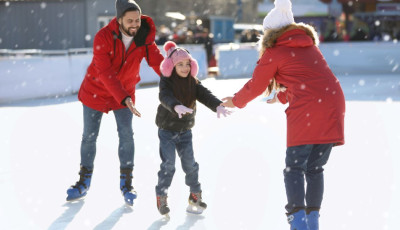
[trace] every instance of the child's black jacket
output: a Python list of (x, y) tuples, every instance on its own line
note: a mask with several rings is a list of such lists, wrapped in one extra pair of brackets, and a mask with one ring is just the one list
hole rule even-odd
[[(185, 131), (190, 129), (194, 126), (195, 122), (196, 107), (196, 103), (195, 103), (192, 114), (186, 114), (179, 118), (177, 113), (175, 112), (174, 107), (177, 105), (182, 105), (182, 103), (177, 100), (173, 94), (172, 83), (171, 79), (166, 77), (161, 77), (159, 87), (159, 98), (161, 103), (158, 107), (156, 118), (156, 123), (159, 128), (172, 131), (180, 132)], [(199, 81), (196, 85), (196, 100), (203, 104), (209, 108), (216, 113), (216, 108), (223, 102), (218, 99), (206, 88)]]

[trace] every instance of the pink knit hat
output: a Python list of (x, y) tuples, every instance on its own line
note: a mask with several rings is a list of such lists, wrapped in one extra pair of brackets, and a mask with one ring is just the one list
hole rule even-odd
[(198, 73), (198, 69), (199, 69), (197, 61), (194, 59), (192, 57), (187, 50), (183, 48), (177, 47), (176, 43), (172, 42), (173, 41), (169, 41), (164, 44), (164, 51), (165, 49), (167, 55), (165, 59), (161, 62), (160, 69), (162, 75), (166, 77), (170, 77), (174, 68), (177, 63), (183, 60), (188, 59), (190, 60), (191, 70), (191, 76), (196, 77)]

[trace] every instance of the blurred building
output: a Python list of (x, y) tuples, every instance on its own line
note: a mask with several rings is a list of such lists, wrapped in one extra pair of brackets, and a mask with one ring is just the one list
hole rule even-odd
[(342, 33), (342, 40), (382, 40), (387, 41), (396, 39), (400, 40), (400, 0), (359, 0), (355, 1), (351, 0), (319, 0), (332, 8), (333, 6), (340, 7), (343, 11), (338, 15), (333, 15), (336, 20), (336, 30), (338, 34)]
[(60, 49), (90, 47), (94, 36), (97, 31), (101, 26), (106, 24), (115, 12), (114, 2), (107, 1), (85, 0), (70, 0), (66, 1), (54, 0), (22, 0), (18, 1), (12, 0), (0, 0), (0, 49)]
[[(92, 47), (93, 39), (98, 30), (109, 22), (115, 15), (115, 0), (0, 0), (0, 49), (66, 49), (73, 48)], [(143, 13), (151, 16), (154, 20), (157, 26), (164, 25), (169, 27), (173, 27), (183, 23), (187, 26), (194, 25), (210, 26), (210, 18), (217, 19), (232, 18), (233, 21), (242, 22), (253, 22), (257, 14), (257, 4), (261, 0), (188, 0), (184, 1), (170, 0), (136, 0), (142, 9)], [(171, 15), (182, 15), (185, 19), (175, 17), (171, 17)]]
[[(97, 31), (108, 23), (115, 15), (115, 0), (0, 0), (0, 49), (46, 49), (50, 50), (92, 47), (93, 39)], [(265, 15), (274, 7), (273, 0), (188, 0), (184, 1), (172, 0), (136, 0), (142, 9), (143, 13), (152, 17), (158, 27), (171, 32), (167, 34), (160, 33), (164, 40), (169, 39), (173, 36), (180, 36), (187, 42), (196, 41), (196, 34), (204, 34), (204, 31), (210, 31), (214, 36), (214, 42), (232, 42), (234, 38), (234, 24), (240, 24), (248, 26), (260, 25)], [(294, 17), (296, 21), (312, 24), (320, 35), (322, 40), (328, 41), (349, 40), (381, 40), (400, 39), (400, 0), (292, 0)]]
[[(293, 11), (296, 22), (304, 22), (313, 25), (319, 34), (322, 41), (375, 40), (386, 40), (400, 39), (400, 0), (321, 0), (317, 1), (313, 0), (291, 0), (293, 5)], [(274, 7), (273, 0), (265, 0), (259, 6), (259, 13), (265, 15)]]

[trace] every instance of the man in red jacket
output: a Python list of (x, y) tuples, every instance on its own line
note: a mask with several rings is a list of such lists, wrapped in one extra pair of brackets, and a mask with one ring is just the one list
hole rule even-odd
[(159, 67), (163, 57), (155, 43), (156, 28), (153, 21), (150, 17), (141, 14), (141, 10), (138, 4), (132, 0), (116, 0), (116, 8), (117, 16), (106, 26), (99, 31), (94, 38), (92, 63), (88, 67), (87, 72), (80, 88), (78, 96), (83, 105), (84, 128), (81, 145), (80, 179), (77, 183), (67, 190), (67, 201), (74, 200), (84, 197), (89, 189), (90, 185), (96, 151), (96, 141), (99, 131), (102, 115), (112, 110), (116, 120), (119, 138), (119, 145), (118, 154), (120, 162), (120, 188), (125, 200), (128, 205), (133, 205), (133, 201), (136, 197), (136, 193), (132, 186), (132, 172), (134, 164), (134, 145), (132, 125), (133, 114), (140, 117), (141, 115), (135, 106), (135, 86), (140, 80), (139, 72), (141, 61), (145, 58), (148, 64), (160, 75)]
[[(295, 23), (291, 9), (291, 2), (287, 0), (275, 0), (275, 8), (265, 17), (263, 25), (264, 33), (260, 58), (254, 71), (252, 77), (234, 97), (223, 98), (223, 106), (243, 108), (249, 102), (264, 92), (270, 94), (272, 90), (278, 92), (270, 103), (278, 100), (283, 103), (290, 103), (286, 111), (287, 119), (287, 138), (286, 167), (284, 171), (284, 180), (288, 202), (286, 208), (291, 229), (304, 230), (318, 230), (319, 211), (322, 203), (324, 185), (323, 174), (323, 166), (327, 163), (332, 147), (344, 144), (344, 129), (345, 99), (339, 82), (330, 69), (318, 47), (318, 37), (313, 27), (302, 23)], [(305, 182), (307, 183), (306, 190), (304, 188)]]

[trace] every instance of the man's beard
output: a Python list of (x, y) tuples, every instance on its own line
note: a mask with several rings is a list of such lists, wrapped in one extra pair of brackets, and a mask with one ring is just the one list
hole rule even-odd
[(139, 29), (135, 29), (137, 30), (131, 33), (128, 31), (132, 28), (136, 28), (134, 27), (126, 28), (122, 22), (121, 27), (122, 29), (125, 33), (126, 34), (129, 36), (133, 36), (131, 37), (135, 36), (138, 30)]

